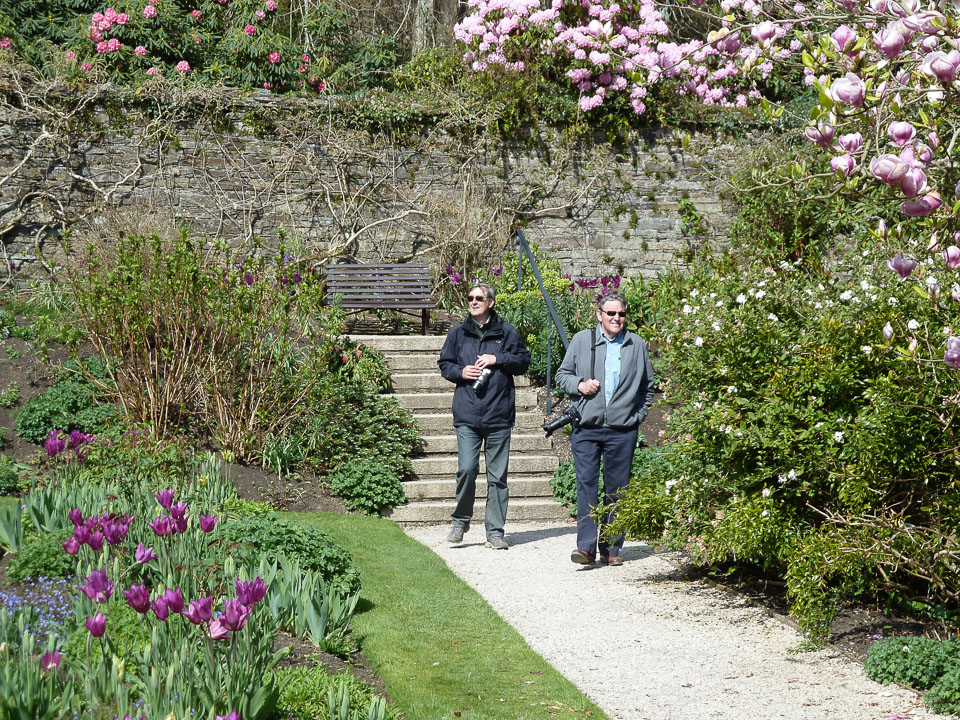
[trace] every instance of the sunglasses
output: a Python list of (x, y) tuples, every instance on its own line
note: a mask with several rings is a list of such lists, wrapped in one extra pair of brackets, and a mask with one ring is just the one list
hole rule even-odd
[(467, 299), (471, 302), (477, 301), (478, 302), (483, 302), (487, 300), (486, 296), (480, 295), (469, 295)]
[(624, 311), (608, 311), (604, 310), (600, 312), (602, 312), (606, 315), (611, 318), (618, 316), (621, 318), (625, 317), (627, 313)]

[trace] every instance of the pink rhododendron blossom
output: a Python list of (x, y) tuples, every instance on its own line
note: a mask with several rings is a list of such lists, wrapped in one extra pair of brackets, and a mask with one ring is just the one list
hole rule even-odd
[(146, 5), (143, 11), (144, 18), (149, 19), (155, 18), (157, 14), (157, 8), (153, 5)]
[(256, 32), (256, 26), (249, 24), (244, 27), (244, 33), (249, 36), (253, 36)]
[(190, 72), (191, 68), (189, 64), (186, 60), (182, 60), (176, 64), (176, 70), (182, 74), (186, 74)]
[(145, 47), (141, 45), (139, 45), (134, 49), (134, 53), (138, 56), (143, 56), (147, 54), (147, 51)]
[(269, 62), (273, 64), (279, 63), (281, 58), (279, 52), (271, 52), (268, 57)]
[(85, 72), (89, 72), (92, 68), (92, 63), (88, 62), (84, 62), (81, 67), (81, 70)]
[(125, 13), (122, 12), (117, 15), (115, 20), (115, 24), (120, 25), (125, 25), (129, 23), (129, 16)]
[(150, 76), (151, 76), (155, 75), (159, 73), (159, 69), (157, 67), (153, 66), (146, 70), (146, 74)]
[(276, 10), (277, 8), (277, 3), (273, 0), (268, 0), (265, 4), (268, 10), (272, 12)]
[(254, 13), (258, 20), (264, 20), (266, 16), (266, 15), (265, 11), (258, 10)]
[(198, 9), (194, 9), (189, 13), (191, 17), (198, 21), (201, 20), (202, 14), (200, 10)]

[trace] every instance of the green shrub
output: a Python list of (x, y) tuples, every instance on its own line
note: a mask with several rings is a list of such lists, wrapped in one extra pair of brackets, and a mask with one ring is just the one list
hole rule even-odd
[(8, 579), (19, 583), (28, 578), (36, 578), (45, 577), (49, 578), (70, 576), (75, 571), (75, 559), (65, 552), (61, 544), (70, 534), (44, 533), (30, 537), (11, 559), (7, 572)]
[(391, 509), (404, 502), (405, 496), (402, 484), (396, 474), (377, 461), (369, 460), (360, 460), (342, 465), (327, 478), (333, 490), (343, 498), (348, 509), (360, 511), (366, 514), (375, 515), (382, 511)]
[(0, 495), (13, 495), (20, 491), (20, 481), (18, 467), (10, 457), (6, 455), (0, 455)]
[[(355, 710), (368, 708), (373, 696), (372, 690), (367, 684), (348, 673), (331, 675), (319, 664), (313, 667), (284, 668), (278, 671), (278, 678), (283, 689), (277, 708), (276, 716), (285, 720), (330, 720), (327, 698), (331, 688), (336, 692), (344, 692), (349, 698), (349, 707)], [(384, 717), (397, 718), (398, 712), (394, 710), (389, 710)]]
[(554, 499), (568, 508), (571, 515), (576, 515), (577, 496), (576, 477), (574, 461), (570, 460), (563, 463), (555, 470), (550, 482), (551, 487)]
[(234, 520), (239, 520), (248, 517), (261, 517), (269, 514), (273, 512), (273, 508), (268, 502), (258, 501), (251, 501), (237, 497), (227, 499), (224, 506), (227, 514), (227, 517)]
[(99, 436), (97, 441), (88, 445), (85, 452), (85, 459), (78, 471), (76, 482), (85, 485), (109, 485), (115, 483), (122, 488), (128, 488), (141, 483), (146, 487), (164, 487), (172, 477), (187, 477), (193, 456), (191, 449), (179, 441), (160, 438), (146, 430), (138, 429), (122, 432), (118, 429), (112, 429)]
[(45, 392), (30, 399), (19, 412), (16, 419), (16, 432), (23, 440), (36, 444), (42, 444), (50, 431), (56, 429), (68, 432), (77, 429), (83, 432), (98, 435), (103, 431), (108, 422), (116, 413), (116, 409), (109, 405), (95, 405), (95, 392), (89, 384), (74, 379), (58, 381)]
[(923, 690), (933, 687), (942, 676), (960, 661), (960, 642), (942, 642), (926, 637), (896, 637), (879, 641), (870, 647), (864, 669), (866, 673), (872, 680), (885, 684), (893, 682)]
[(319, 529), (274, 513), (267, 515), (255, 515), (224, 524), (221, 531), (222, 539), (228, 543), (241, 543), (240, 552), (250, 561), (258, 562), (261, 555), (275, 561), (279, 555), (285, 555), (298, 561), (303, 569), (318, 572), (328, 583), (351, 594), (360, 588), (360, 576), (349, 555), (328, 535)]
[(960, 664), (955, 661), (954, 665), (943, 674), (940, 678), (924, 695), (924, 704), (937, 713), (948, 715), (960, 714)]
[(17, 405), (20, 401), (21, 397), (19, 388), (15, 380), (10, 382), (6, 388), (0, 393), (0, 407), (9, 409)]

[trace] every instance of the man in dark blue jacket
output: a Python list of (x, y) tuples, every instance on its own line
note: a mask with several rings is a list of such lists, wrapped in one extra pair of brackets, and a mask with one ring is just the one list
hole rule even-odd
[(457, 503), (452, 515), (452, 528), (447, 540), (452, 543), (461, 543), (473, 514), (480, 449), (484, 448), (488, 490), (485, 515), (487, 546), (494, 549), (508, 549), (503, 533), (508, 503), (507, 477), (511, 430), (515, 420), (515, 395), (514, 376), (523, 374), (529, 366), (531, 356), (517, 330), (494, 312), (495, 292), (488, 284), (477, 283), (468, 290), (469, 316), (449, 331), (438, 362), (443, 377), (457, 385), (453, 400), (453, 417), (458, 442)]

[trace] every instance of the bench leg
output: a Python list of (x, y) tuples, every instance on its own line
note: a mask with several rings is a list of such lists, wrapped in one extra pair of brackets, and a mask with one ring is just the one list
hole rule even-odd
[(422, 311), (422, 334), (425, 336), (429, 335), (429, 310), (425, 308)]

